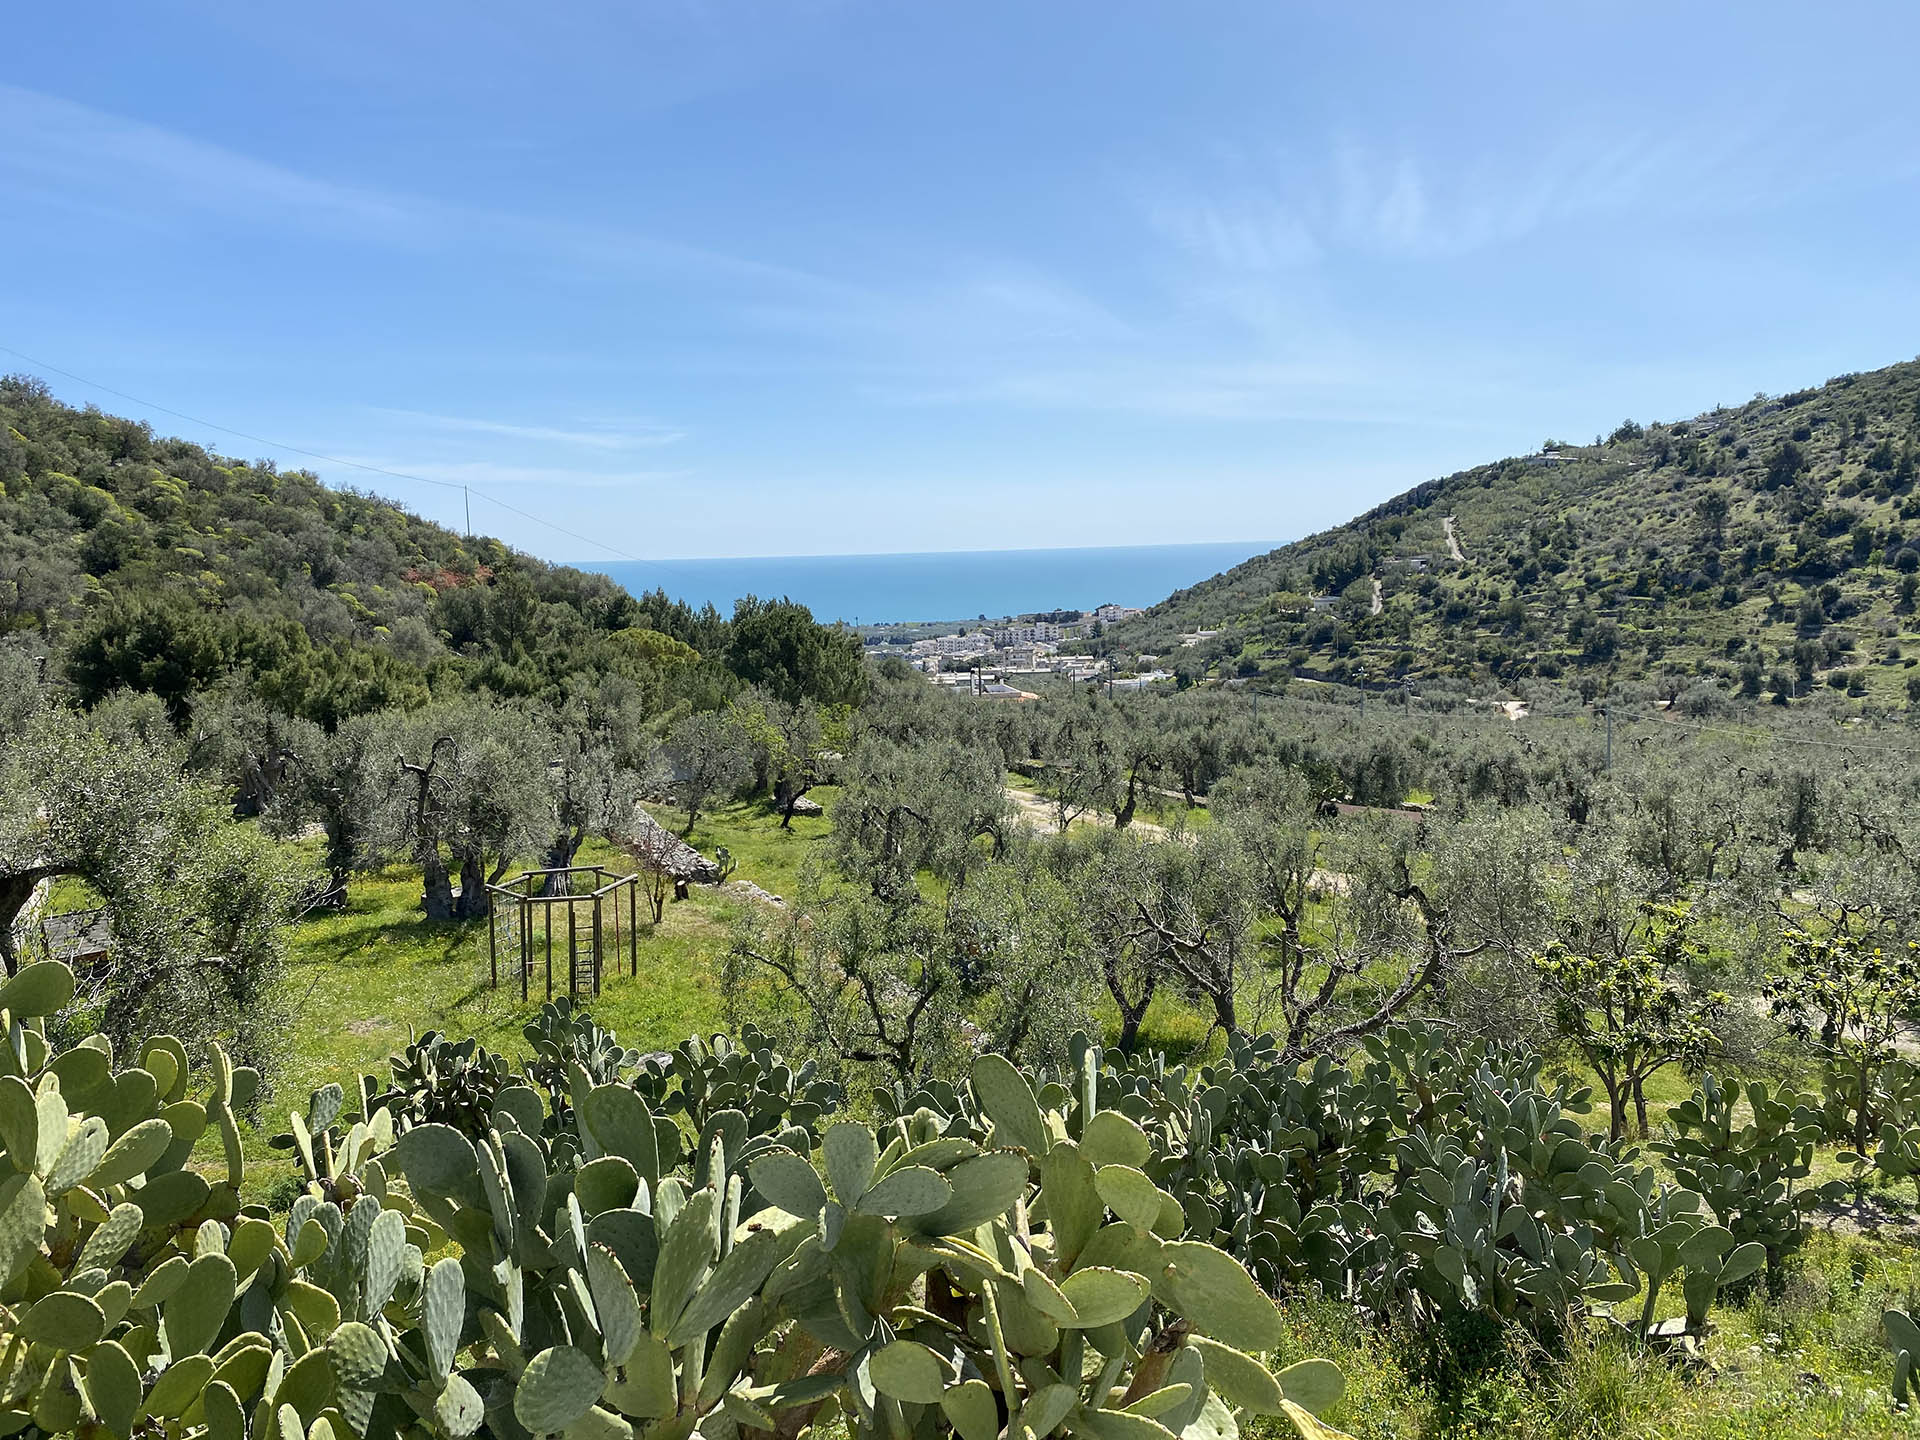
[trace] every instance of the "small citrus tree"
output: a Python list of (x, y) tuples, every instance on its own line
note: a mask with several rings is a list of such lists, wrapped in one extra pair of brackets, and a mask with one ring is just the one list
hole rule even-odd
[(1820, 934), (1792, 926), (1784, 934), (1786, 969), (1767, 977), (1761, 990), (1775, 1016), (1785, 1024), (1788, 1032), (1838, 1074), (1847, 1105), (1853, 1112), (1853, 1145), (1864, 1154), (1873, 1139), (1873, 1086), (1882, 1068), (1894, 1058), (1903, 1018), (1920, 1005), (1920, 951), (1912, 944), (1884, 948), (1841, 927)]
[(1687, 967), (1702, 951), (1684, 905), (1650, 906), (1643, 944), (1622, 954), (1579, 953), (1558, 942), (1534, 960), (1536, 970), (1552, 997), (1560, 1033), (1578, 1047), (1601, 1080), (1609, 1099), (1611, 1139), (1620, 1140), (1627, 1134), (1628, 1105), (1632, 1103), (1639, 1132), (1644, 1138), (1649, 1128), (1644, 1093), (1645, 1080), (1671, 1064), (1698, 1066), (1717, 1044), (1711, 1020), (1729, 1002), (1726, 994), (1697, 991), (1686, 977)]

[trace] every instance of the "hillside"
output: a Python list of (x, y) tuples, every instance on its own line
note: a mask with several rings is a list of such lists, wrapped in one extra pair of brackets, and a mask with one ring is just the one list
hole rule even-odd
[(462, 536), (376, 496), (327, 487), (313, 474), (219, 456), (185, 440), (158, 438), (142, 423), (60, 403), (37, 379), (0, 377), (0, 637), (48, 657), (88, 704), (121, 687), (158, 694), (182, 721), (188, 696), (235, 672), (247, 672), (262, 699), (330, 727), (347, 716), (465, 688), (560, 702), (582, 680), (617, 673), (636, 683), (654, 712), (680, 702), (710, 705), (745, 681), (774, 679), (795, 645), (833, 651), (831, 691), (859, 689), (858, 642), (814, 626), (802, 607), (755, 603), (726, 618), (652, 593), (636, 598), (604, 576), (544, 563), (490, 538)]
[(1625, 423), (1588, 446), (1550, 441), (1535, 455), (1507, 459), (1422, 484), (1344, 525), (1293, 543), (1175, 594), (1114, 633), (1112, 642), (1131, 651), (1176, 656), (1184, 678), (1300, 676), (1375, 684), (1453, 678), (1481, 685), (1509, 685), (1532, 676), (1576, 682), (1590, 692), (1627, 677), (1650, 679), (1676, 692), (1701, 680), (1789, 701), (1819, 686), (1905, 706), (1920, 644), (1914, 597), (1920, 569), (1920, 496), (1913, 492), (1920, 431), (1920, 362), (1910, 362), (1670, 423)]

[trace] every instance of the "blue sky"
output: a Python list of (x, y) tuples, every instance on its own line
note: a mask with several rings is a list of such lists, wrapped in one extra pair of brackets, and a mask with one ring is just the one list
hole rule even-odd
[[(158, 405), (296, 447), (476, 488), (473, 524), (551, 559), (607, 554), (486, 502), (489, 494), (629, 556), (761, 555), (1288, 538), (1334, 522), (1432, 475), (1636, 418), (1670, 417), (1912, 357), (1920, 347), (1920, 162), (1911, 107), (1920, 7), (1892, 4), (1093, 4), (708, 3), (414, 4), (84, 3), (17, 7), (0, 61), (0, 345), (149, 402), (139, 405), (42, 370), (57, 391), (246, 456), (302, 457), (157, 413)], [(359, 483), (458, 525), (457, 493), (312, 461), (329, 481)]]

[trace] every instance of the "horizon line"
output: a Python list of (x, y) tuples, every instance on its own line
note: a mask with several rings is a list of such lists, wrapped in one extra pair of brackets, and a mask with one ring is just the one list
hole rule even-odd
[(786, 554), (677, 556), (654, 559), (616, 559), (585, 561), (562, 558), (549, 563), (580, 569), (595, 569), (612, 565), (670, 566), (684, 564), (766, 561), (875, 559), (886, 558), (911, 559), (937, 556), (1080, 553), (1237, 547), (1244, 544), (1256, 547), (1251, 553), (1279, 548), (1293, 541), (1242, 541), (1230, 540), (1074, 546), (1028, 546), (905, 551), (804, 552)]

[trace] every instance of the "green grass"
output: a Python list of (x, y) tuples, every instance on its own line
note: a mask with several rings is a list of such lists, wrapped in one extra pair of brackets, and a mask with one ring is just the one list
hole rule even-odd
[(1639, 1353), (1595, 1322), (1554, 1354), (1519, 1336), (1471, 1332), (1449, 1347), (1414, 1343), (1366, 1324), (1351, 1308), (1334, 1301), (1302, 1297), (1282, 1302), (1288, 1333), (1278, 1363), (1322, 1354), (1339, 1362), (1348, 1379), (1348, 1395), (1324, 1418), (1360, 1440), (1459, 1440), (1482, 1436), (1516, 1440), (1614, 1437), (1656, 1440), (1833, 1440), (1910, 1435), (1913, 1422), (1893, 1410), (1888, 1393), (1892, 1359), (1878, 1339), (1879, 1316), (1883, 1308), (1913, 1304), (1920, 1284), (1920, 1254), (1907, 1245), (1816, 1233), (1776, 1295), (1758, 1285), (1744, 1301), (1717, 1308), (1703, 1363)]
[[(473, 1035), (489, 1047), (517, 1052), (525, 1048), (520, 1031), (545, 999), (544, 946), (536, 944), (536, 972), (527, 1001), (520, 1000), (502, 927), (499, 988), (490, 985), (487, 926), (482, 922), (431, 922), (421, 912), (418, 871), (397, 867), (353, 880), (348, 912), (306, 920), (293, 930), (285, 996), (293, 1016), (280, 1087), (283, 1098), (302, 1097), (315, 1085), (370, 1069), (384, 1070), (385, 1057), (414, 1034), (433, 1028), (456, 1036)], [(596, 1016), (630, 1046), (667, 1049), (688, 1035), (724, 1025), (720, 964), (743, 901), (710, 887), (693, 886), (688, 902), (669, 902), (660, 926), (648, 924), (646, 898), (640, 897), (636, 982), (626, 956), (604, 960), (603, 993), (592, 1005)], [(724, 844), (738, 863), (734, 878), (751, 881), (776, 894), (792, 893), (805, 850), (826, 832), (827, 819), (801, 817), (786, 831), (764, 802), (740, 802), (701, 817), (690, 842), (707, 854)], [(605, 842), (592, 841), (576, 861), (630, 873), (632, 862)], [(564, 988), (565, 964), (556, 962), (556, 985)]]
[[(796, 816), (790, 828), (782, 829), (779, 815), (764, 798), (727, 803), (701, 815), (687, 841), (709, 857), (724, 845), (738, 867), (734, 878), (750, 881), (779, 896), (790, 896), (797, 884), (801, 862), (809, 846), (827, 835), (831, 827), (828, 816)], [(682, 834), (686, 821), (685, 811), (657, 805), (647, 807), (655, 817), (676, 834)], [(840, 791), (823, 785), (808, 794), (829, 812)]]
[[(521, 1000), (503, 925), (499, 985), (492, 985), (486, 922), (429, 922), (421, 912), (418, 870), (396, 867), (352, 881), (348, 911), (304, 920), (293, 929), (283, 994), (289, 1024), (272, 1103), (246, 1144), (263, 1189), (286, 1172), (286, 1160), (265, 1143), (314, 1089), (333, 1080), (349, 1087), (361, 1072), (386, 1078), (388, 1056), (427, 1029), (476, 1038), (487, 1047), (518, 1058), (529, 1050), (521, 1031), (545, 1000), (544, 946), (536, 943), (536, 966), (526, 1001)], [(710, 887), (694, 886), (687, 902), (669, 902), (660, 925), (649, 924), (646, 897), (640, 896), (636, 979), (629, 950), (603, 958), (603, 993), (589, 1003), (597, 1020), (641, 1050), (670, 1049), (690, 1035), (728, 1028), (722, 985), (722, 961), (744, 901)], [(785, 833), (765, 805), (739, 804), (703, 818), (692, 839), (706, 853), (724, 843), (739, 863), (736, 874), (778, 894), (790, 893), (804, 849), (824, 832), (826, 820), (801, 818)], [(631, 862), (605, 842), (589, 842), (576, 863), (601, 863), (620, 873), (632, 870)], [(555, 987), (565, 991), (565, 963), (556, 958)]]

